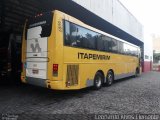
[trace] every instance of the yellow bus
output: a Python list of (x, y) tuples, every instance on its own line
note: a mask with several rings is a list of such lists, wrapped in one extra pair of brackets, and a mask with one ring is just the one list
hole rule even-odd
[(100, 89), (103, 84), (109, 86), (116, 80), (130, 76), (137, 76), (140, 72), (140, 48), (137, 46), (111, 35), (90, 26), (73, 17), (62, 12), (57, 10), (53, 10), (55, 11), (39, 14), (36, 16), (27, 20), (25, 26), (23, 34), (22, 53), (22, 66), (21, 81), (25, 83), (57, 90), (67, 90), (80, 89), (92, 86), (96, 89)]

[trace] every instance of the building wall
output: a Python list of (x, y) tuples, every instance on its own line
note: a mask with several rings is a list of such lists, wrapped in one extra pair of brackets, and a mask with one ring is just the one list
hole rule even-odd
[(105, 20), (109, 22), (123, 30), (133, 36), (142, 41), (143, 41), (143, 27), (131, 13), (121, 4), (119, 0), (72, 0), (75, 2), (92, 12), (99, 16)]
[[(143, 55), (144, 61), (142, 62), (143, 72), (146, 72), (152, 70), (153, 52), (152, 44), (152, 40), (150, 34), (146, 31), (143, 30), (143, 26), (137, 20), (126, 8), (119, 0), (72, 0), (75, 2), (79, 4), (90, 11), (107, 21), (123, 30), (136, 38), (144, 42), (144, 57)], [(146, 36), (143, 37), (144, 33), (144, 31)], [(158, 47), (160, 48), (159, 46), (156, 47)], [(160, 43), (159, 44), (160, 46)]]
[[(155, 56), (153, 62), (153, 67), (156, 68), (158, 65), (159, 67), (158, 66), (159, 70), (160, 72), (160, 59), (156, 57), (156, 56), (160, 54), (160, 36), (158, 35), (154, 35), (152, 36), (153, 46), (153, 50), (155, 54)], [(155, 70), (156, 69), (154, 69), (154, 70)]]
[(152, 70), (153, 58), (153, 46), (152, 48), (153, 45), (152, 38), (149, 32), (145, 31), (144, 32), (145, 36), (144, 37), (144, 59), (143, 68), (143, 72), (147, 72)]
[(153, 49), (156, 53), (160, 53), (160, 36), (154, 36), (156, 35), (152, 36), (153, 44)]

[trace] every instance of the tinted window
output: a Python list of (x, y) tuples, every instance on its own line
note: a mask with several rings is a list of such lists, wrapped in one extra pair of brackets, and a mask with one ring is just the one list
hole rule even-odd
[(65, 39), (64, 43), (65, 41), (65, 45), (70, 45), (71, 41), (70, 34), (70, 26), (69, 22), (65, 21), (65, 34), (64, 32), (65, 36), (64, 34)]
[(138, 54), (137, 48), (133, 46), (129, 45), (131, 46), (131, 55), (137, 56)]
[(113, 39), (109, 42), (109, 46), (111, 47), (111, 51), (114, 52), (118, 52), (118, 47), (117, 40)]
[(124, 43), (124, 53), (129, 55), (130, 53), (130, 48), (128, 44)]
[(65, 45), (73, 46), (78, 47), (86, 48), (91, 49), (95, 49), (96, 37), (97, 39), (97, 33), (94, 32), (85, 28), (79, 26), (74, 24), (67, 21), (65, 21)]
[(104, 51), (112, 51), (112, 46), (110, 45), (112, 41), (112, 38), (106, 36), (102, 38), (105, 38), (103, 39), (104, 41)]
[(49, 12), (49, 13), (40, 14), (37, 16), (33, 18), (30, 18), (27, 23), (26, 32), (26, 34), (28, 29), (40, 26), (42, 27), (42, 30), (40, 36), (42, 37), (46, 37), (50, 36), (51, 32), (52, 26), (53, 13)]
[(124, 46), (124, 50), (125, 54), (130, 55), (137, 56), (138, 54), (138, 49), (135, 47), (131, 45), (125, 43)]
[(108, 36), (106, 36), (96, 32), (90, 30), (75, 24), (67, 21), (64, 21), (64, 25), (65, 30), (64, 35), (65, 39), (64, 40), (64, 44), (68, 46), (81, 47), (79, 48), (93, 49), (101, 51), (111, 52), (118, 53), (122, 54), (131, 55), (137, 56), (138, 54), (137, 48), (131, 45), (125, 43), (121, 41), (119, 41)]
[(124, 54), (124, 43), (120, 41), (116, 41), (118, 42), (118, 52)]
[(98, 35), (97, 42), (97, 49), (103, 51), (112, 51), (112, 47), (110, 45), (112, 39), (110, 37), (103, 35)]
[(96, 49), (101, 51), (105, 50), (104, 49), (103, 43), (104, 43), (102, 39), (102, 35), (98, 34), (97, 33), (96, 45)]

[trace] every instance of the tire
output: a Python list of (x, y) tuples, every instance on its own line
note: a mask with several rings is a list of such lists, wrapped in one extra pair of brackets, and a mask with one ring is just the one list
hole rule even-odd
[(94, 79), (94, 88), (95, 90), (99, 90), (102, 86), (103, 80), (103, 75), (99, 72), (97, 72)]
[(135, 72), (135, 77), (138, 77), (139, 73), (139, 69), (137, 68)]
[(114, 80), (113, 72), (112, 71), (108, 71), (106, 79), (106, 84), (107, 86), (111, 86)]

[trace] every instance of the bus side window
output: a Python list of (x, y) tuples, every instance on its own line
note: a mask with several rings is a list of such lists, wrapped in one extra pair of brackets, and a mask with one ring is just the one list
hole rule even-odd
[(124, 53), (127, 55), (129, 55), (129, 49), (128, 44), (124, 43)]
[(96, 48), (97, 50), (102, 51), (103, 51), (103, 44), (102, 35), (98, 34), (96, 38), (96, 43), (97, 41)]
[(109, 46), (109, 42), (110, 43), (112, 39), (110, 37), (106, 36), (105, 35), (104, 44), (104, 51), (111, 51), (111, 46)]
[(124, 54), (124, 43), (120, 41), (116, 41), (118, 42), (118, 52), (122, 54)]
[(70, 40), (71, 38), (70, 46), (78, 46), (79, 38), (81, 36), (78, 36), (79, 29), (78, 26), (74, 25), (76, 24), (70, 23)]
[(85, 36), (87, 40), (88, 43), (87, 48), (90, 49), (96, 49), (96, 45), (95, 45), (97, 33), (89, 30), (85, 30), (87, 31), (87, 34)]
[(70, 23), (67, 21), (65, 21), (65, 42), (64, 40), (65, 45), (70, 45), (71, 40), (70, 35)]
[(118, 51), (118, 49), (117, 40), (113, 39), (110, 41), (110, 45), (112, 49), (112, 53), (113, 52), (117, 53)]

